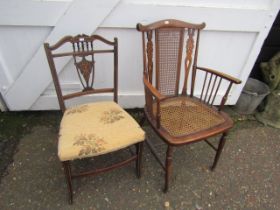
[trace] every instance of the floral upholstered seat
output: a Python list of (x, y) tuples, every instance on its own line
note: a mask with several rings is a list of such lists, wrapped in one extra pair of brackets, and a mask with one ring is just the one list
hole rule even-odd
[(145, 133), (131, 116), (120, 107), (117, 103), (110, 101), (106, 102), (99, 102), (80, 105), (66, 110), (63, 116), (60, 128), (58, 148), (58, 155), (61, 161), (71, 160), (101, 155), (121, 149), (139, 142), (144, 141), (145, 137)]

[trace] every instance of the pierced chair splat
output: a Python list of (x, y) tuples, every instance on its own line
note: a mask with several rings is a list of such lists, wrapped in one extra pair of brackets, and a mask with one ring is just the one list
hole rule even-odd
[[(143, 143), (145, 136), (144, 132), (134, 119), (124, 110), (118, 104), (118, 41), (115, 37), (113, 42), (97, 35), (78, 35), (76, 36), (67, 36), (63, 38), (55, 44), (51, 46), (47, 43), (44, 44), (45, 50), (59, 102), (63, 115), (60, 126), (58, 141), (58, 156), (63, 165), (69, 193), (69, 202), (72, 203), (73, 198), (72, 179), (84, 176), (95, 175), (117, 168), (124, 166), (134, 161), (136, 164), (136, 173), (139, 178), (141, 174), (141, 162)], [(72, 169), (70, 162), (77, 159), (81, 159), (99, 156), (121, 150), (129, 147), (132, 154), (126, 159), (120, 162), (100, 168), (75, 174), (72, 173)], [(77, 76), (81, 83), (82, 90), (75, 92), (63, 94), (60, 78), (58, 75), (57, 66), (59, 66), (59, 59), (63, 59), (70, 56), (73, 60), (72, 65), (72, 69), (77, 72)], [(97, 54), (101, 56), (108, 54), (113, 55), (113, 81), (112, 87), (98, 88), (94, 87), (95, 79), (95, 64), (96, 60), (95, 57)], [(101, 93), (112, 93), (113, 101), (102, 101), (90, 103), (83, 103), (79, 105), (67, 108), (66, 107), (65, 101), (78, 97), (90, 94), (98, 94)], [(95, 49), (98, 42), (102, 47), (102, 49)], [(137, 149), (130, 148), (133, 145)]]
[[(165, 185), (164, 192), (168, 190), (171, 174), (173, 147), (192, 143), (204, 140), (217, 152), (212, 166), (212, 170), (215, 168), (224, 145), (227, 132), (233, 126), (233, 122), (227, 114), (222, 111), (223, 107), (226, 102), (230, 90), (233, 84), (240, 84), (241, 81), (228, 75), (212, 69), (197, 66), (198, 51), (200, 31), (206, 26), (205, 23), (199, 24), (194, 24), (172, 19), (168, 19), (145, 25), (137, 24), (137, 30), (142, 33), (143, 60), (143, 77), (145, 96), (144, 118), (141, 122), (147, 119), (155, 131), (164, 141), (167, 145), (166, 157), (165, 162), (159, 159), (150, 139), (146, 141), (156, 158), (160, 163), (165, 172)], [(218, 148), (216, 148), (206, 139), (221, 133), (221, 136)], [(180, 80), (183, 75), (183, 83), (180, 87)], [(219, 101), (220, 101), (218, 108), (213, 105)], [(216, 96), (222, 94), (221, 98)], [(184, 69), (183, 74), (180, 69)]]

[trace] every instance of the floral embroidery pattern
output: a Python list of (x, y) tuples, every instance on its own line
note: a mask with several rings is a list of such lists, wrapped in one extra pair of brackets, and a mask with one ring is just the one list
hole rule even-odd
[(88, 105), (81, 105), (83, 106), (75, 107), (71, 108), (66, 111), (66, 115), (77, 113), (81, 113), (87, 111), (88, 109)]
[(105, 150), (105, 148), (104, 146), (106, 143), (103, 138), (101, 138), (97, 136), (94, 134), (80, 134), (80, 135), (75, 137), (75, 141), (73, 144), (73, 146), (78, 146), (82, 147), (78, 155), (81, 156), (98, 153), (104, 150)]
[(120, 120), (124, 118), (124, 116), (122, 116), (122, 111), (116, 110), (117, 109), (112, 109), (109, 111), (104, 111), (102, 116), (100, 120), (102, 122), (106, 124), (110, 124)]

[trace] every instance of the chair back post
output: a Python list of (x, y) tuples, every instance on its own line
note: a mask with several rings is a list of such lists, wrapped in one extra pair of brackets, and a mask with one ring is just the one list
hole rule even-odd
[(148, 80), (152, 85), (153, 81), (153, 43), (152, 41), (153, 35), (152, 31), (147, 31), (147, 57), (148, 61), (147, 66), (148, 64), (147, 68), (148, 72)]
[(118, 40), (115, 36), (114, 41), (114, 100), (117, 104), (118, 102)]
[[(143, 63), (143, 78), (145, 78), (151, 85), (153, 82), (153, 43), (152, 41), (153, 35), (152, 31), (148, 30), (142, 30), (143, 25), (139, 24), (137, 24), (136, 29), (142, 33), (142, 43)], [(145, 86), (144, 90), (145, 92), (145, 106), (147, 110), (151, 115), (151, 117), (154, 117), (158, 115), (158, 111), (155, 115), (153, 112), (153, 97), (148, 90), (149, 89)]]
[(54, 62), (52, 55), (52, 54), (49, 43), (44, 43), (45, 52), (46, 52), (47, 59), (51, 72), (51, 73), (53, 80), (55, 88), (57, 95), (60, 108), (63, 113), (66, 109), (65, 104), (64, 102), (62, 93), (60, 84), (57, 73)]
[(186, 47), (185, 67), (185, 75), (184, 84), (182, 90), (182, 95), (187, 95), (187, 91), (189, 74), (192, 63), (193, 58), (192, 53), (193, 55), (194, 41), (193, 37), (194, 35), (195, 29), (191, 28), (189, 28), (187, 29), (188, 37)]
[(191, 92), (190, 97), (193, 97), (195, 84), (196, 72), (198, 54), (199, 44), (200, 33), (200, 29), (198, 29), (197, 32), (196, 42), (195, 51), (194, 60), (192, 68), (192, 73), (191, 88)]

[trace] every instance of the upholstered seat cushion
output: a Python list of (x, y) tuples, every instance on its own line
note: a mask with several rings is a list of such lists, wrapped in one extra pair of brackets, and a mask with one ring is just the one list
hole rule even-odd
[(66, 110), (63, 116), (60, 128), (58, 148), (58, 155), (60, 160), (63, 161), (95, 156), (115, 151), (126, 147), (141, 141), (145, 140), (145, 133), (140, 127), (134, 119), (117, 104), (114, 102), (99, 102), (95, 103), (91, 103), (77, 106)]

